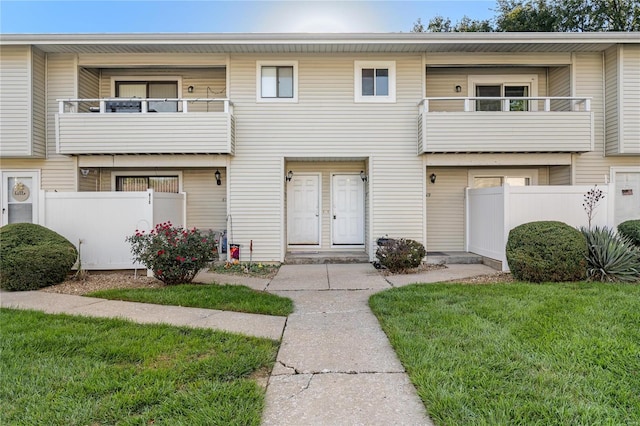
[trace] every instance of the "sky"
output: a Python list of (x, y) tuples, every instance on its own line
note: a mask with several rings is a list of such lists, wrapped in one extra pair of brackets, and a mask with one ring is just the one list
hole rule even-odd
[(0, 0), (0, 33), (73, 33), (210, 32), (217, 33), (254, 32), (409, 32), (418, 17), (426, 24), (433, 16), (439, 15), (451, 18), (453, 24), (465, 15), (473, 19), (487, 19), (494, 16), (495, 0), (356, 1), (333, 1), (329, 0), (311, 1), (265, 1), (148, 0), (136, 1), (114, 0), (108, 1), (80, 0), (70, 1)]

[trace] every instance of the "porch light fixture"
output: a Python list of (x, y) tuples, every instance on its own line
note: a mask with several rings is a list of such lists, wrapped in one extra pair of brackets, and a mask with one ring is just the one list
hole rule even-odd
[(364, 171), (360, 171), (360, 177), (363, 182), (367, 182), (368, 181), (368, 177), (365, 173)]
[(431, 173), (433, 174), (430, 174), (429, 179), (430, 177), (430, 182), (433, 184), (435, 184), (437, 177), (435, 173)]
[(462, 91), (462, 87), (460, 85), (456, 85), (455, 87), (455, 91), (456, 93), (460, 93)]
[(287, 182), (290, 182), (293, 176), (293, 172), (290, 170), (289, 170), (285, 178)]
[(193, 93), (194, 91), (194, 87), (193, 85), (189, 85), (187, 89), (188, 93)]
[(81, 168), (80, 170), (82, 177), (87, 177), (89, 175), (90, 171), (90, 169), (83, 169)]
[(216, 182), (219, 187), (221, 184), (221, 174), (219, 170), (216, 170), (215, 175)]

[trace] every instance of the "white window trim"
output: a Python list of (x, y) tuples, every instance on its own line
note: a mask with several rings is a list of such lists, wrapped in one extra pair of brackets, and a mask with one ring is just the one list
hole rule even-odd
[(138, 170), (132, 171), (120, 170), (116, 171), (112, 171), (111, 176), (111, 188), (112, 192), (116, 192), (116, 183), (117, 177), (122, 176), (145, 176), (149, 177), (158, 176), (177, 176), (179, 181), (179, 188), (178, 193), (183, 193), (183, 178), (182, 171), (179, 171), (167, 169), (166, 170), (160, 169), (153, 169), (155, 170), (144, 171)]
[[(354, 63), (354, 102), (359, 103), (396, 103), (396, 61), (360, 61), (356, 60)], [(366, 68), (383, 69), (388, 69), (389, 75), (389, 94), (386, 96), (362, 96), (362, 69), (368, 69)]]
[[(284, 60), (280, 61), (276, 60), (272, 60), (268, 61), (256, 61), (256, 103), (298, 103), (298, 61), (292, 60)], [(293, 67), (293, 97), (289, 98), (262, 98), (262, 66), (280, 66), (284, 67), (289, 66)]]
[(169, 75), (165, 76), (147, 76), (143, 75), (133, 76), (128, 75), (126, 76), (111, 76), (111, 94), (110, 96), (115, 98), (116, 94), (116, 82), (139, 81), (176, 81), (177, 83), (178, 94), (178, 98), (182, 98), (182, 76), (173, 76)]
[[(534, 74), (515, 74), (513, 75), (468, 75), (468, 97), (474, 98), (476, 91), (476, 85), (480, 84), (481, 85), (526, 85), (530, 87), (530, 92), (529, 97), (538, 97), (538, 76)], [(530, 111), (538, 111), (537, 102), (530, 102)], [(472, 111), (475, 111), (475, 102), (471, 102)]]
[(538, 185), (539, 174), (538, 169), (477, 169), (477, 170), (468, 170), (468, 188), (474, 188), (474, 178), (489, 177), (516, 178), (530, 178), (530, 186)]

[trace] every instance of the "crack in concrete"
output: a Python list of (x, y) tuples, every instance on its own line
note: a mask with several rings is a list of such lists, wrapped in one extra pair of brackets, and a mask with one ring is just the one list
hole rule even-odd
[(331, 284), (329, 272), (328, 264), (325, 264), (325, 267), (327, 276), (327, 280), (328, 290), (331, 290)]
[(279, 360), (278, 359), (278, 363), (287, 369), (295, 371), (293, 375), (305, 374), (294, 367), (287, 364)]

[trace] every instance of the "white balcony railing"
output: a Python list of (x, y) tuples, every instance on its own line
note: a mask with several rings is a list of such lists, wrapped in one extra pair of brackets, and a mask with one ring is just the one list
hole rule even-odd
[[(477, 111), (476, 106), (477, 101), (483, 102), (490, 101), (499, 102), (500, 107), (500, 111), (507, 112), (533, 112), (542, 111), (546, 112), (555, 111), (591, 111), (591, 98), (587, 97), (429, 97), (420, 101), (419, 106), (420, 112), (439, 112), (452, 111), (475, 112), (496, 112), (494, 111)], [(431, 106), (437, 102), (440, 108), (436, 110), (432, 111)]]
[[(204, 110), (208, 113), (211, 105), (223, 105), (222, 112), (233, 114), (233, 104), (229, 99), (217, 98), (96, 98), (94, 99), (58, 99), (60, 114), (69, 113), (89, 112), (98, 113), (131, 112), (147, 113), (150, 112), (176, 112), (189, 113), (191, 104), (206, 104)], [(175, 111), (167, 111), (167, 107), (170, 109), (175, 107)], [(155, 106), (161, 109), (152, 108)]]
[(585, 152), (593, 150), (594, 142), (594, 121), (591, 109), (591, 98), (565, 97), (431, 97), (420, 100), (418, 119), (418, 153), (522, 153)]

